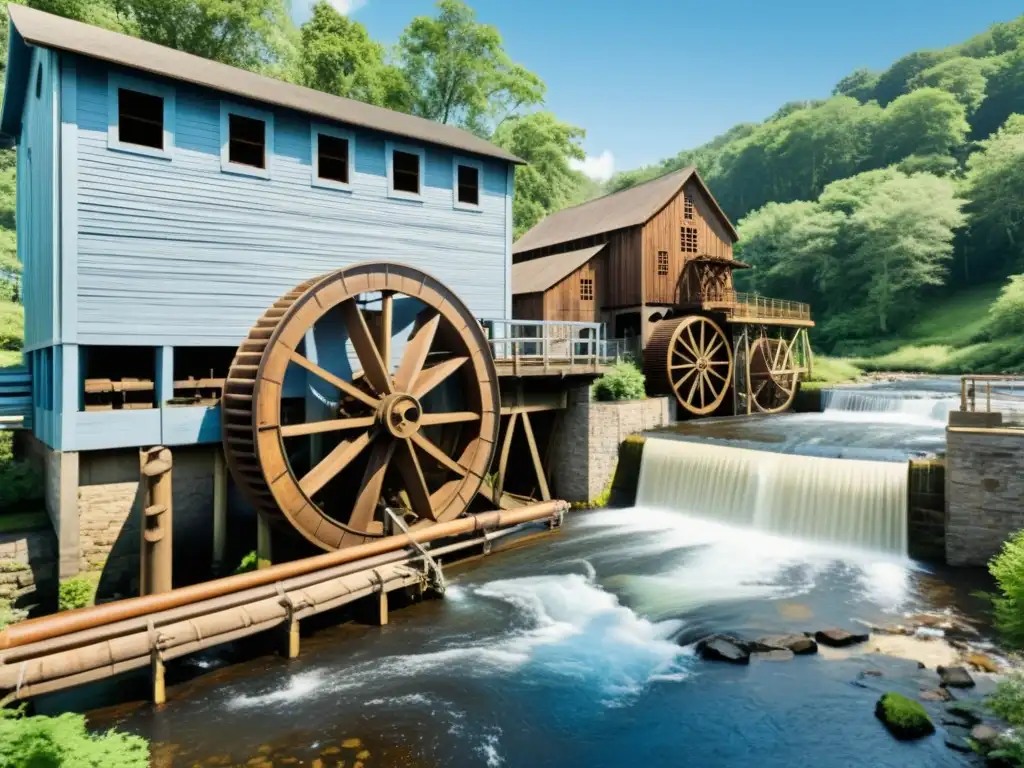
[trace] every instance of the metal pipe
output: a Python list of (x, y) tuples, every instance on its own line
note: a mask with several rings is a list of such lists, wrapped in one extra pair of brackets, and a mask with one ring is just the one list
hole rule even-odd
[(414, 542), (422, 543), (478, 531), (560, 516), (569, 508), (564, 501), (550, 501), (516, 509), (487, 512), (433, 525), (425, 528), (300, 560), (177, 589), (166, 593), (133, 598), (30, 620), (12, 625), (0, 633), (0, 651), (171, 609), (304, 575), (323, 569), (406, 548)]

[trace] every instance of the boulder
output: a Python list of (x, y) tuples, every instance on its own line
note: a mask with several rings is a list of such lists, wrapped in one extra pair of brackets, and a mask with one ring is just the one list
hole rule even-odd
[(999, 673), (999, 666), (996, 661), (986, 654), (978, 652), (973, 652), (966, 656), (964, 660), (968, 665), (977, 670), (989, 673)]
[(889, 692), (882, 695), (876, 704), (875, 711), (876, 716), (896, 738), (903, 740), (914, 739), (929, 735), (936, 730), (929, 716), (921, 704), (895, 692)]
[(920, 693), (919, 698), (924, 701), (943, 702), (948, 701), (953, 697), (946, 689), (940, 688), (939, 689), (929, 690), (925, 690)]
[(946, 709), (947, 713), (956, 720), (950, 721), (958, 725), (972, 726), (980, 723), (982, 719), (977, 710), (977, 705), (967, 702), (952, 702)]
[(967, 688), (972, 687), (976, 684), (973, 679), (964, 667), (947, 667), (939, 666), (937, 670), (940, 680), (941, 687)]
[(726, 635), (713, 635), (698, 642), (696, 646), (696, 650), (703, 660), (723, 661), (735, 664), (749, 664), (751, 651), (749, 644), (736, 638)]
[(829, 628), (815, 633), (814, 639), (821, 644), (832, 647), (847, 647), (859, 643), (866, 642), (869, 638), (869, 634), (858, 634), (849, 632), (839, 628)]
[(955, 732), (947, 732), (945, 736), (944, 742), (947, 747), (953, 750), (963, 753), (969, 753), (973, 752), (973, 748), (965, 735)]
[(778, 649), (790, 651), (794, 654), (799, 655), (814, 654), (819, 649), (815, 640), (804, 635), (794, 634), (769, 635), (759, 639), (756, 643), (761, 647), (770, 650)]
[(750, 654), (751, 661), (759, 662), (762, 661), (791, 661), (794, 657), (794, 653), (786, 649), (774, 649), (765, 651), (756, 651)]
[(983, 754), (987, 753), (995, 748), (998, 740), (1001, 734), (996, 728), (985, 724), (978, 724), (973, 727), (970, 732), (970, 739), (977, 744)]

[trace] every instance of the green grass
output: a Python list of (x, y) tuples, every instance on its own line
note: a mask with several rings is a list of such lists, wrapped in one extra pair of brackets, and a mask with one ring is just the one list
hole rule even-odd
[(23, 364), (23, 358), (21, 350), (0, 350), (0, 369), (19, 366)]
[(813, 362), (813, 370), (809, 382), (820, 385), (829, 385), (848, 382), (855, 380), (862, 375), (863, 370), (848, 359), (827, 357), (822, 355), (815, 355)]
[(997, 299), (1005, 282), (1001, 282), (965, 289), (952, 296), (932, 302), (930, 307), (923, 310), (916, 322), (900, 335), (906, 340), (921, 346), (946, 345), (956, 348), (963, 348), (976, 341), (983, 331), (991, 304)]
[(9, 301), (0, 301), (0, 350), (18, 350), (22, 347), (24, 336), (24, 311), (22, 305), (13, 303)]
[(44, 530), (50, 526), (50, 519), (45, 511), (30, 512), (0, 513), (0, 534), (37, 530)]

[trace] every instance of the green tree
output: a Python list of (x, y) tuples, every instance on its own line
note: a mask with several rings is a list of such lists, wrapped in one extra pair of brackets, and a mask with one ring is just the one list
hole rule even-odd
[(1012, 115), (995, 135), (980, 143), (980, 151), (972, 154), (968, 161), (963, 191), (969, 202), (967, 209), (971, 224), (968, 241), (971, 270), (978, 280), (1024, 266), (1024, 115)]
[[(290, 76), (296, 52), (295, 29), (289, 18), (287, 0), (114, 0), (118, 13), (133, 20), (139, 36), (146, 40), (234, 66), (280, 77)], [(58, 0), (71, 3), (87, 0)]]
[(974, 113), (985, 99), (988, 74), (992, 69), (991, 63), (986, 59), (956, 57), (942, 62), (916, 75), (911, 81), (911, 89), (931, 87), (938, 88), (954, 95), (964, 107), (968, 115)]
[(884, 111), (884, 116), (876, 137), (877, 155), (879, 162), (884, 165), (900, 160), (911, 155), (946, 154), (962, 146), (969, 129), (964, 108), (952, 94), (935, 88), (921, 88), (894, 100)]
[(906, 55), (897, 60), (891, 67), (880, 75), (872, 94), (873, 98), (884, 107), (911, 90), (911, 81), (920, 73), (935, 66), (943, 61), (956, 55), (954, 51), (950, 49), (942, 50), (919, 50)]
[(546, 87), (538, 76), (511, 60), (504, 50), (501, 36), (495, 27), (477, 22), (474, 11), (461, 0), (438, 0), (438, 15), (415, 17), (402, 35), (398, 47), (401, 65), (412, 91), (412, 111), (419, 116), (439, 122), (459, 125), (484, 136), (490, 135), (496, 126), (520, 109), (542, 104)]
[(972, 118), (972, 136), (977, 139), (986, 138), (999, 129), (1011, 114), (1024, 114), (1024, 44), (1016, 49), (992, 60), (992, 70), (988, 79), (986, 97)]
[(578, 199), (578, 191), (586, 182), (582, 174), (570, 168), (569, 159), (584, 160), (585, 153), (580, 143), (585, 135), (583, 129), (560, 121), (550, 112), (536, 112), (511, 118), (499, 126), (493, 137), (495, 143), (530, 163), (516, 168), (513, 213), (515, 236), (518, 237), (547, 215), (562, 208)]
[(326, 0), (318, 0), (311, 17), (301, 28), (300, 77), (302, 85), (332, 94), (405, 111), (410, 108), (408, 88), (401, 70), (386, 63), (386, 51), (383, 45), (372, 40), (363, 25), (342, 15)]
[(879, 79), (879, 74), (866, 68), (859, 68), (839, 81), (833, 90), (833, 95), (852, 97), (863, 103), (872, 99)]

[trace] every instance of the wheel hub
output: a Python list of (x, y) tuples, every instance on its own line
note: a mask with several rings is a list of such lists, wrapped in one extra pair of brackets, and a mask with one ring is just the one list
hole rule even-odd
[(406, 393), (397, 393), (387, 396), (382, 400), (377, 412), (377, 420), (393, 437), (404, 439), (410, 437), (419, 430), (422, 408), (419, 402), (413, 395)]
[(699, 371), (705, 371), (709, 366), (709, 361), (706, 357), (701, 357), (697, 359), (696, 366)]

